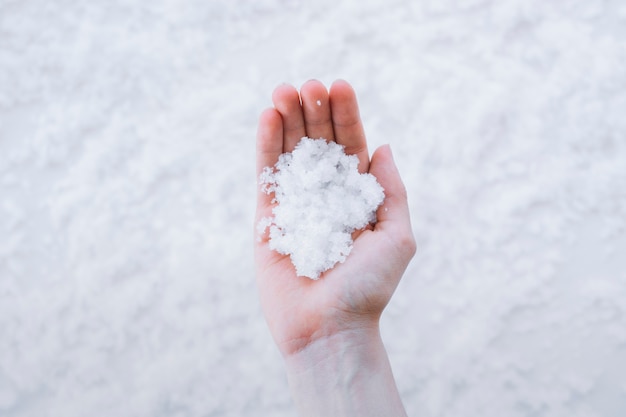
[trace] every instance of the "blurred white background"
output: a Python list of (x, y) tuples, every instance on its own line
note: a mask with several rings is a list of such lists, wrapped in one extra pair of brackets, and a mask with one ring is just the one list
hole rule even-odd
[(416, 1), (176, 0), (134, 1), (0, 0), (0, 416), (133, 416), (296, 416), (287, 388), (282, 361), (268, 333), (258, 305), (252, 261), (252, 228), (255, 192), (254, 145), (257, 116), (270, 103), (272, 88), (284, 81), (299, 86), (311, 77), (329, 83), (340, 77), (354, 84), (371, 148), (390, 142), (408, 189), (418, 251), (382, 320), (383, 335), (406, 408), (411, 416), (580, 417), (626, 415), (626, 3), (620, 0), (420, 0)]

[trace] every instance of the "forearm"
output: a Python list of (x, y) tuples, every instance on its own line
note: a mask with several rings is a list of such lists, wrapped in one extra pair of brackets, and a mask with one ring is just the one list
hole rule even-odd
[(392, 373), (389, 361), (377, 325), (370, 327), (347, 331), (315, 341), (302, 350), (287, 357), (286, 362), (290, 388), (301, 417), (365, 417), (372, 416), (399, 417), (406, 416)]

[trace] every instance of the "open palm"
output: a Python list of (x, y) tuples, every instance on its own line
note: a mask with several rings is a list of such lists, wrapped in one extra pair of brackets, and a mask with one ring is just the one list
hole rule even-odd
[[(273, 92), (274, 108), (267, 109), (261, 116), (257, 136), (257, 175), (265, 167), (274, 165), (281, 153), (291, 152), (303, 136), (332, 140), (344, 146), (346, 154), (355, 154), (359, 160), (359, 171), (372, 173), (385, 190), (385, 201), (377, 210), (377, 224), (354, 234), (354, 246), (346, 261), (323, 273), (317, 282), (297, 275), (289, 257), (270, 250), (266, 235), (257, 240), (255, 246), (256, 271), (262, 306), (272, 334), (283, 354), (288, 355), (302, 349), (314, 341), (334, 334), (377, 325), (379, 317), (390, 298), (416, 249), (411, 229), (405, 191), (388, 146), (379, 147), (370, 161), (355, 94), (350, 85), (344, 81), (335, 81), (328, 92), (319, 81), (309, 81), (302, 86), (300, 93), (292, 86), (282, 85)], [(256, 221), (271, 216), (272, 198), (258, 189)]]

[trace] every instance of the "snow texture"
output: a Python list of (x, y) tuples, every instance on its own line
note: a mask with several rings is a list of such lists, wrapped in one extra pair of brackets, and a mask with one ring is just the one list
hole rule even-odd
[(4, 417), (186, 417), (295, 416), (282, 362), (261, 315), (254, 278), (252, 243), (256, 182), (254, 138), (260, 112), (271, 105), (271, 90), (283, 81), (299, 86), (312, 77), (327, 83), (344, 77), (356, 90), (370, 150), (389, 141), (407, 190), (418, 251), (381, 319), (381, 332), (409, 416), (450, 417), (622, 417), (626, 408), (626, 85), (626, 3), (622, 0), (362, 0), (301, 2), (296, 0), (89, 0), (0, 0), (0, 415)]
[(343, 146), (323, 138), (317, 139), (303, 137), (292, 152), (281, 154), (274, 167), (266, 167), (261, 174), (260, 182), (264, 191), (269, 194), (274, 193), (273, 202), (277, 203), (272, 209), (273, 217), (260, 220), (259, 229), (264, 234), (269, 226), (269, 248), (282, 254), (289, 255), (298, 275), (316, 280), (321, 273), (331, 268), (337, 263), (343, 263), (352, 249), (352, 233), (376, 221), (376, 210), (384, 199), (384, 191), (372, 174), (358, 172), (358, 159), (356, 155), (345, 155)]

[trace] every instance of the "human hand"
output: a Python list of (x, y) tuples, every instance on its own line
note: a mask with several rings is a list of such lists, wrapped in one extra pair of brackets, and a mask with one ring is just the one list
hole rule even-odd
[[(318, 81), (309, 81), (303, 86), (299, 95), (296, 89), (287, 85), (279, 86), (273, 93), (274, 108), (268, 109), (261, 115), (257, 140), (257, 174), (266, 166), (273, 166), (281, 153), (292, 151), (298, 141), (304, 136), (333, 140), (344, 146), (346, 154), (355, 154), (359, 160), (359, 171), (373, 174), (385, 190), (385, 200), (377, 212), (377, 224), (355, 234), (354, 247), (346, 261), (325, 272), (317, 282), (297, 276), (288, 255), (283, 255), (269, 249), (266, 235), (256, 243), (255, 253), (258, 283), (263, 307), (271, 331), (282, 353), (286, 355), (300, 350), (316, 339), (359, 327), (377, 325), (378, 318), (387, 304), (415, 250), (405, 190), (394, 163), (389, 146), (380, 147), (370, 160), (354, 91), (346, 81), (335, 81), (329, 91)], [(262, 218), (271, 216), (272, 198), (259, 190), (257, 206), (257, 222)]]
[[(300, 93), (292, 86), (284, 85), (277, 87), (273, 94), (274, 107), (263, 112), (260, 118), (257, 139), (257, 176), (266, 167), (275, 165), (281, 153), (291, 152), (303, 136), (333, 140), (344, 146), (346, 154), (355, 154), (359, 160), (359, 171), (372, 173), (385, 190), (385, 202), (378, 208), (376, 224), (354, 234), (354, 246), (346, 260), (323, 273), (319, 280), (298, 277), (288, 255), (279, 254), (269, 248), (267, 233), (255, 243), (256, 274), (263, 310), (271, 332), (281, 352), (299, 377), (291, 377), (292, 385), (300, 385), (302, 372), (311, 368), (307, 365), (313, 357), (331, 355), (344, 355), (345, 348), (357, 353), (352, 365), (361, 366), (364, 359), (380, 358), (377, 362), (389, 374), (384, 378), (388, 384), (395, 386), (378, 331), (379, 318), (395, 289), (415, 250), (405, 189), (393, 160), (389, 146), (383, 146), (374, 153), (370, 161), (355, 94), (351, 86), (346, 81), (335, 81), (329, 91), (319, 81), (309, 81), (302, 86)], [(271, 217), (272, 197), (258, 189), (256, 223), (262, 218)], [(302, 397), (300, 403), (308, 403)]]

